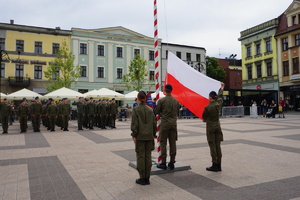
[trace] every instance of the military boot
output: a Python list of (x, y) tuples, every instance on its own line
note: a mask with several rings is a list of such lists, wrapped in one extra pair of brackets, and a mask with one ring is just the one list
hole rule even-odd
[(219, 171), (218, 164), (214, 163), (213, 164), (211, 167), (207, 167), (206, 170), (209, 171), (218, 172)]
[(168, 165), (168, 166), (172, 171), (174, 168), (174, 162), (169, 162)]
[[(136, 183), (142, 185), (146, 185), (147, 183), (146, 184), (146, 179), (144, 178), (138, 178), (140, 179), (136, 179)], [(149, 182), (149, 184), (150, 184), (150, 183)]]
[(222, 171), (221, 166), (221, 164), (217, 164), (218, 166), (218, 171)]
[(157, 168), (159, 168), (165, 170), (167, 169), (166, 163), (159, 163), (158, 165), (157, 163)]

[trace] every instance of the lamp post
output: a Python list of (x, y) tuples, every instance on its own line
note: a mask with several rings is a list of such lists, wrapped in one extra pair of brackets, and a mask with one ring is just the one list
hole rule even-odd
[[(1, 66), (0, 75), (0, 93), (2, 92), (2, 61), (4, 61), (4, 57), (6, 61), (10, 61), (10, 59), (7, 52), (4, 50), (0, 50), (0, 68)], [(2, 101), (1, 97), (2, 98), (0, 94), (0, 101), (1, 103)]]

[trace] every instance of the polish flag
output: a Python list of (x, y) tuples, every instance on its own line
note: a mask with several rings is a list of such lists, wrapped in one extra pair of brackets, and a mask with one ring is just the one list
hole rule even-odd
[(168, 56), (167, 73), (166, 77), (165, 84), (171, 84), (173, 88), (172, 95), (175, 98), (182, 104), (198, 117), (202, 119), (202, 114), (205, 108), (209, 103), (209, 93), (212, 91), (218, 92), (221, 86), (220, 82), (209, 77), (205, 75), (194, 69), (176, 56), (171, 52), (169, 50)]

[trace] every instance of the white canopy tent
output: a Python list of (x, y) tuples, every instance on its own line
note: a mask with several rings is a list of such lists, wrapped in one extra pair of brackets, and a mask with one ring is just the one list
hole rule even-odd
[(86, 98), (90, 97), (97, 98), (101, 98), (99, 95), (99, 90), (94, 89), (94, 90), (89, 91), (85, 93), (84, 92), (85, 97), (88, 97)]
[[(34, 99), (38, 96), (40, 98), (44, 97), (43, 96), (37, 93), (32, 91), (25, 88), (10, 94), (6, 96), (6, 98), (11, 100), (16, 99), (16, 100), (18, 99), (19, 100), (25, 98), (30, 99)], [(2, 97), (2, 94), (1, 95)]]
[(128, 100), (135, 100), (136, 97), (137, 99), (138, 91), (133, 91), (127, 94), (125, 94), (125, 98), (123, 99)]
[(6, 96), (7, 98), (7, 95), (3, 93), (0, 93), (1, 99), (5, 98)]
[(124, 99), (125, 95), (122, 94), (106, 88), (102, 88), (98, 90), (99, 94), (98, 94), (100, 98), (108, 98), (106, 99), (115, 98), (116, 100), (120, 100)]
[(85, 97), (85, 95), (81, 93), (68, 88), (62, 87), (64, 88), (61, 88), (57, 90), (51, 92), (43, 96), (46, 98), (60, 99), (64, 98), (73, 99), (78, 99), (80, 97)]

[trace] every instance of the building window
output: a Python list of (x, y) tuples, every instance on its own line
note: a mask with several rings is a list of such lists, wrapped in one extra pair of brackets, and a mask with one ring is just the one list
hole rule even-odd
[(266, 42), (266, 52), (271, 52), (272, 50), (271, 42), (272, 41), (268, 40)]
[(80, 54), (87, 54), (87, 44), (83, 43), (80, 43)]
[(104, 56), (104, 45), (98, 45), (98, 56)]
[(17, 81), (19, 81), (23, 80), (24, 72), (24, 65), (16, 65), (15, 73), (15, 77)]
[(257, 78), (261, 78), (262, 76), (261, 64), (257, 64), (256, 66), (257, 70)]
[(5, 64), (3, 63), (1, 63), (1, 66), (0, 77), (3, 78), (5, 77)]
[(149, 60), (154, 60), (154, 51), (150, 50), (149, 53)]
[(0, 38), (0, 50), (5, 50), (5, 38)]
[(299, 72), (299, 58), (293, 58), (293, 74), (298, 74)]
[(201, 55), (200, 54), (196, 54), (196, 60), (197, 62), (201, 62)]
[(296, 46), (300, 46), (300, 34), (296, 34), (298, 35), (295, 35), (295, 44)]
[(122, 58), (123, 56), (123, 48), (121, 47), (117, 47), (117, 57)]
[(292, 25), (296, 25), (297, 23), (296, 16), (292, 16)]
[(282, 47), (283, 51), (289, 50), (288, 49), (288, 38), (283, 38), (282, 41)]
[(260, 55), (261, 53), (261, 45), (260, 44), (256, 44), (256, 55)]
[(98, 67), (98, 76), (96, 77), (100, 78), (104, 78), (104, 67)]
[(134, 55), (140, 55), (140, 49), (134, 49)]
[(24, 52), (24, 40), (16, 40), (16, 51)]
[(121, 68), (117, 68), (117, 79), (122, 79), (123, 75), (123, 69)]
[(181, 59), (181, 52), (176, 52), (176, 56)]
[(251, 46), (246, 46), (246, 57), (251, 57), (252, 53), (251, 55)]
[(57, 78), (55, 78), (60, 76), (59, 69), (60, 68), (56, 68), (56, 72), (52, 74), (52, 79), (54, 80), (58, 79)]
[(267, 76), (272, 76), (272, 63), (270, 62), (265, 63), (267, 64)]
[(87, 67), (85, 66), (80, 66), (81, 72), (81, 77), (87, 77)]
[(252, 79), (252, 66), (249, 66), (247, 67), (248, 79)]
[(284, 61), (283, 64), (283, 76), (289, 76), (289, 62), (288, 61)]
[(34, 66), (34, 79), (42, 79), (42, 66)]
[(186, 53), (186, 59), (187, 61), (191, 61), (191, 53)]
[(168, 59), (168, 50), (166, 50), (166, 59)]
[(52, 54), (57, 54), (59, 50), (60, 44), (58, 43), (53, 43), (52, 46)]
[(155, 71), (151, 70), (149, 72), (149, 79), (150, 81), (154, 81), (154, 79)]
[(35, 42), (35, 51), (33, 52), (38, 53), (42, 53), (42, 42)]

